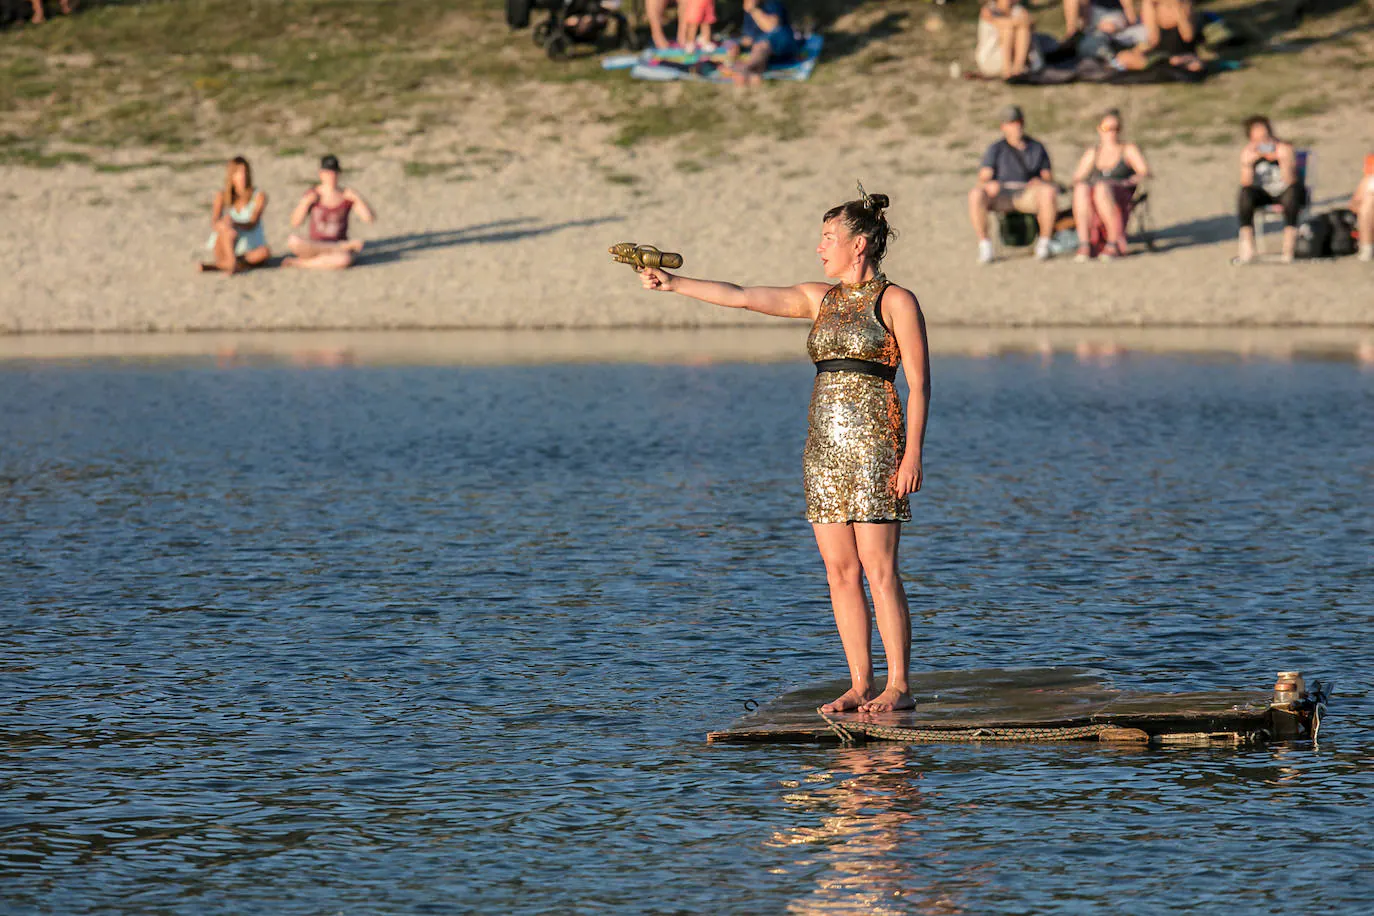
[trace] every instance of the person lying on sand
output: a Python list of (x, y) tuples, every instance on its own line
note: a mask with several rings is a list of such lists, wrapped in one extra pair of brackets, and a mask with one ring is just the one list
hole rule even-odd
[(348, 239), (349, 214), (356, 208), (359, 217), (366, 223), (375, 222), (374, 212), (357, 192), (339, 185), (340, 163), (334, 155), (325, 155), (321, 161), (319, 175), (320, 183), (305, 193), (291, 215), (290, 225), (295, 229), (309, 218), (308, 240), (292, 233), (287, 242), (293, 257), (285, 258), (282, 265), (313, 269), (343, 269), (352, 265), (356, 255), (363, 247), (363, 241)]
[(247, 160), (240, 156), (228, 161), (224, 188), (216, 193), (212, 205), (212, 223), (215, 230), (205, 246), (213, 253), (214, 262), (197, 264), (199, 271), (221, 271), (231, 274), (263, 264), (270, 255), (261, 221), (267, 202), (265, 192), (254, 189), (251, 168)]

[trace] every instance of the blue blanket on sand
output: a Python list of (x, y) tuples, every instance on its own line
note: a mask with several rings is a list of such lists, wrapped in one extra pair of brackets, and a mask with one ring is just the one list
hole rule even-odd
[[(730, 82), (732, 73), (725, 65), (724, 51), (706, 53), (694, 52), (688, 53), (678, 49), (649, 49), (637, 54), (612, 55), (603, 59), (602, 66), (608, 70), (628, 70), (632, 78), (657, 81), (689, 80), (721, 83)], [(765, 80), (807, 80), (815, 67), (823, 45), (823, 37), (817, 33), (800, 41), (801, 49), (796, 58), (770, 64), (764, 75)]]

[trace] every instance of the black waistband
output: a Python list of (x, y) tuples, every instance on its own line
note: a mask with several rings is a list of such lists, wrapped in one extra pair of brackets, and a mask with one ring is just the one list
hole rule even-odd
[(839, 358), (816, 361), (815, 366), (818, 375), (825, 372), (853, 372), (878, 377), (890, 382), (894, 382), (896, 375), (896, 367), (888, 366), (878, 362), (868, 360), (848, 358)]

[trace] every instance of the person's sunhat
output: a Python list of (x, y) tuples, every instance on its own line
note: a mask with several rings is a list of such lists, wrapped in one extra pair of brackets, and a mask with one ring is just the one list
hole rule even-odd
[(341, 172), (341, 167), (338, 159), (334, 154), (329, 154), (322, 157), (320, 164), (321, 171)]
[(1001, 110), (1000, 119), (999, 123), (1004, 124), (1016, 122), (1024, 123), (1024, 114), (1021, 108), (1016, 105), (1008, 105)]

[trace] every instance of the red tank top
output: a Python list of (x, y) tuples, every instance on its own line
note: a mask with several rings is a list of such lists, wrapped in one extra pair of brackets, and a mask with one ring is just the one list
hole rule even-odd
[(309, 232), (311, 240), (323, 242), (335, 242), (347, 240), (348, 221), (353, 202), (346, 198), (333, 207), (327, 207), (322, 203), (316, 203), (310, 211), (309, 222)]

